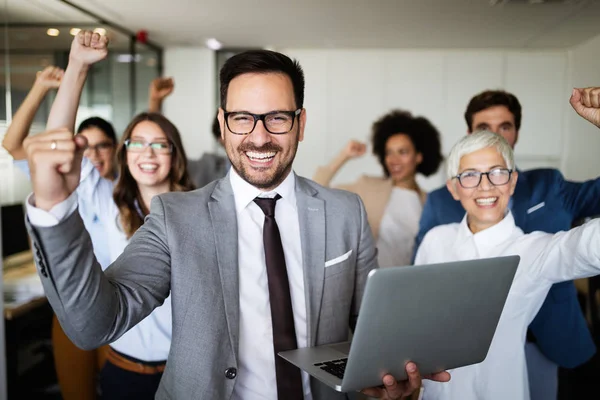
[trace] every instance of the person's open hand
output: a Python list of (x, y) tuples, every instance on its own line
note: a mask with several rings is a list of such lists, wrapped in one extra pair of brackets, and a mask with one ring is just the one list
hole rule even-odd
[[(421, 387), (422, 379), (417, 367), (413, 362), (408, 362), (405, 368), (407, 373), (408, 379), (404, 381), (398, 381), (391, 375), (387, 375), (383, 377), (383, 383), (382, 387), (376, 387), (365, 389), (361, 392), (370, 397), (378, 398), (388, 400), (396, 400), (405, 398), (412, 395), (417, 390)], [(445, 371), (438, 373), (425, 376), (424, 379), (440, 382), (448, 382), (450, 379), (450, 374)]]

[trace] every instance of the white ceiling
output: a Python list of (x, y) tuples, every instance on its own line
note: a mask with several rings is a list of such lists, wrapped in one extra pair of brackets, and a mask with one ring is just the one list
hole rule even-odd
[[(495, 0), (498, 4), (491, 6), (492, 0), (192, 0), (71, 0), (72, 2), (132, 31), (146, 29), (151, 40), (165, 46), (176, 45), (203, 45), (207, 38), (215, 37), (227, 47), (324, 48), (564, 48), (574, 46), (600, 34), (600, 0), (546, 0), (547, 4), (528, 4), (528, 0)], [(10, 22), (91, 22), (90, 18), (70, 9), (59, 0), (5, 0), (8, 4)]]

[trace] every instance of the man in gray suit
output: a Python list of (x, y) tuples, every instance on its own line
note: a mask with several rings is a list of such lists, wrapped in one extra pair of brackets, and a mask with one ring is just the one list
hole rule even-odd
[[(37, 265), (48, 298), (68, 336), (81, 348), (94, 348), (113, 341), (145, 317), (171, 294), (173, 318), (172, 344), (165, 371), (156, 398), (163, 399), (340, 399), (346, 397), (310, 378), (274, 354), (279, 350), (345, 341), (356, 320), (368, 272), (376, 267), (376, 251), (363, 206), (356, 194), (325, 188), (292, 173), (292, 164), (306, 124), (303, 73), (299, 65), (280, 53), (260, 50), (242, 53), (229, 59), (221, 71), (221, 107), (218, 115), (225, 149), (233, 167), (226, 177), (190, 193), (175, 192), (154, 197), (150, 214), (117, 261), (103, 273), (92, 252), (90, 239), (77, 212), (75, 194), (85, 139), (62, 128), (28, 138), (26, 145), (34, 194), (27, 199), (29, 226)], [(363, 391), (370, 396), (395, 400), (411, 394), (420, 386), (421, 378), (414, 362), (407, 364), (408, 381), (398, 382), (389, 374), (383, 378), (383, 386)], [(429, 378), (446, 382), (450, 376), (445, 372)], [(52, 223), (41, 222), (41, 215), (48, 215)]]

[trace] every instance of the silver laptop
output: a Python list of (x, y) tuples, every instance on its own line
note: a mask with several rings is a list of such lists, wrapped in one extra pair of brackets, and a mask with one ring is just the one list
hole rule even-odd
[(405, 364), (409, 361), (415, 362), (423, 375), (482, 362), (486, 356), (520, 260), (519, 256), (502, 257), (417, 266), (395, 267), (374, 270), (369, 274), (352, 343), (348, 342), (280, 352), (280, 356), (337, 391), (348, 392), (382, 385), (383, 375), (390, 374), (401, 380), (406, 379)]

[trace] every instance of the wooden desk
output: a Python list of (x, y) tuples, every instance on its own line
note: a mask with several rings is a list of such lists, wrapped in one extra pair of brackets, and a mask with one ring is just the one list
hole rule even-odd
[[(5, 303), (4, 308), (4, 318), (7, 320), (11, 320), (32, 311), (37, 308), (46, 304), (47, 300), (45, 296), (35, 297), (23, 303), (19, 303), (15, 305)], [(3, 280), (5, 284), (13, 282), (20, 279), (31, 277), (37, 275), (36, 267), (34, 261), (30, 261), (18, 266), (10, 266), (9, 268), (5, 268), (3, 275)]]

